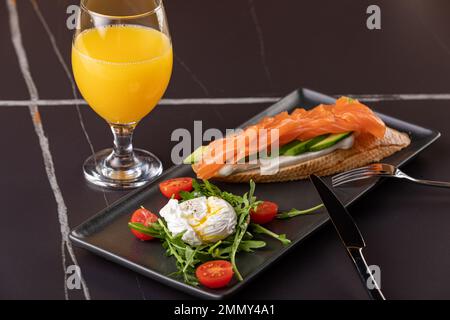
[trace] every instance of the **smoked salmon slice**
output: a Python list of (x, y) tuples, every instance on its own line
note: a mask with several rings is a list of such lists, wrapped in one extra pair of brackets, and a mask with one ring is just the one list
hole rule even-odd
[(249, 156), (265, 150), (269, 150), (276, 145), (280, 147), (296, 139), (303, 141), (325, 134), (343, 133), (351, 131), (357, 134), (369, 134), (378, 139), (382, 139), (386, 131), (386, 127), (382, 120), (368, 107), (356, 100), (341, 96), (334, 105), (320, 105), (310, 110), (297, 108), (290, 114), (283, 112), (273, 117), (265, 117), (260, 122), (224, 138), (211, 142), (201, 160), (192, 166), (199, 179), (208, 179), (215, 176), (220, 169), (227, 164), (235, 164)]

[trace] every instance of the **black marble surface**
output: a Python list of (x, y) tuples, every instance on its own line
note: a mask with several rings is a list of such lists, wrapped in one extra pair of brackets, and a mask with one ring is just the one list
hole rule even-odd
[[(343, 0), (293, 1), (251, 1), (165, 0), (176, 57), (173, 76), (165, 98), (279, 97), (302, 85), (329, 94), (378, 95), (369, 105), (381, 112), (441, 131), (442, 138), (405, 167), (405, 171), (416, 176), (450, 181), (450, 99), (443, 94), (450, 93), (450, 2), (434, 0), (360, 1)], [(77, 2), (69, 0), (44, 1), (0, 0), (0, 112), (4, 135), (0, 142), (2, 153), (0, 165), (5, 170), (0, 185), (1, 204), (0, 215), (0, 299), (62, 299), (66, 297), (61, 246), (63, 242), (57, 204), (44, 165), (42, 150), (27, 106), (12, 106), (5, 101), (28, 101), (30, 97), (11, 39), (9, 1), (18, 12), (23, 45), (26, 51), (32, 77), (42, 100), (73, 99), (71, 85), (37, 13), (38, 7), (70, 69), (71, 32), (66, 28), (66, 7)], [(450, 266), (449, 191), (391, 181), (387, 181), (350, 209), (367, 242), (366, 257), (368, 261), (381, 267), (383, 292), (390, 299), (450, 299), (450, 279), (446, 274)], [(237, 295), (236, 299), (366, 299), (366, 294), (333, 228), (329, 226), (315, 234)], [(85, 105), (80, 106), (79, 115), (75, 105), (49, 106), (43, 103), (39, 106), (40, 122), (48, 140), (57, 180), (66, 207), (69, 227), (76, 226), (104, 207), (106, 203), (103, 193), (89, 186), (83, 179), (81, 165), (91, 151), (80, 121), (80, 116), (95, 150), (111, 146), (111, 136), (106, 124)], [(267, 103), (238, 105), (200, 105), (160, 106), (139, 125), (134, 143), (157, 154), (166, 168), (170, 167), (171, 131), (181, 127), (192, 129), (194, 120), (204, 120), (204, 127), (232, 128), (267, 107)], [(92, 299), (174, 299), (190, 297), (75, 247), (75, 253)], [(382, 9), (382, 30), (370, 31), (365, 26), (367, 5), (376, 3)], [(429, 94), (408, 101), (385, 96), (389, 94)], [(86, 299), (82, 290), (68, 290), (67, 297), (71, 299)], [(106, 191), (106, 201), (110, 203), (126, 193)], [(69, 253), (65, 248), (66, 266), (72, 264)]]

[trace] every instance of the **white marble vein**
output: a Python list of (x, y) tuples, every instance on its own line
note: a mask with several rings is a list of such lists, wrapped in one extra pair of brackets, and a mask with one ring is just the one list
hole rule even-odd
[(261, 26), (258, 18), (253, 0), (248, 0), (248, 1), (250, 12), (251, 17), (256, 30), (260, 49), (260, 56), (261, 62), (263, 66), (265, 74), (270, 85), (272, 87), (273, 83), (272, 82), (272, 78), (270, 70), (267, 63), (266, 56), (266, 50)]
[[(36, 0), (31, 0), (32, 5), (34, 10), (46, 32), (52, 46), (54, 52), (65, 73), (67, 78), (70, 83), (77, 113), (80, 125), (81, 128), (88, 144), (93, 156), (95, 154), (95, 150), (91, 139), (86, 128), (84, 121), (83, 116), (80, 109), (80, 105), (84, 104), (84, 100), (79, 99), (77, 91), (75, 82), (67, 64), (64, 59), (57, 43), (55, 37), (46, 20), (40, 9), (38, 4)], [(146, 300), (145, 292), (143, 290), (139, 279), (137, 275), (135, 277), (138, 290), (143, 300)], [(102, 188), (102, 193), (106, 204), (108, 207), (109, 202), (105, 191)]]
[(210, 96), (209, 91), (202, 81), (198, 78), (196, 74), (187, 66), (187, 64), (176, 55), (174, 55), (175, 59), (187, 72), (191, 77), (194, 82), (200, 87), (206, 96)]
[[(280, 97), (244, 97), (240, 98), (193, 98), (171, 99), (161, 99), (158, 105), (167, 105), (171, 106), (176, 105), (222, 105), (245, 104), (253, 104), (272, 103), (278, 101)], [(40, 100), (36, 101), (39, 106), (59, 106), (87, 105), (86, 100), (76, 99), (78, 100), (70, 99), (56, 99), (52, 100)], [(29, 100), (0, 100), (0, 107), (19, 107), (28, 106), (30, 102)]]
[(135, 275), (135, 278), (138, 289), (141, 295), (142, 300), (147, 300), (144, 290), (142, 288), (141, 283), (138, 277), (138, 275)]
[[(40, 99), (37, 88), (31, 74), (26, 52), (23, 45), (16, 2), (13, 0), (6, 0), (9, 16), (9, 21), (11, 34), (11, 38), (17, 57), (22, 74), (27, 86), (31, 100), (29, 106), (29, 110), (33, 123), (36, 134), (38, 138), (42, 153), (45, 168), (49, 183), (53, 192), (56, 202), (61, 235), (61, 248), (62, 262), (64, 270), (64, 286), (66, 299), (69, 298), (66, 282), (67, 278), (66, 272), (66, 248), (73, 263), (78, 266), (77, 261), (71, 244), (69, 240), (69, 234), (70, 230), (68, 222), (67, 208), (65, 204), (63, 196), (57, 181), (53, 159), (50, 150), (49, 143), (42, 124), (38, 106), (36, 102)], [(89, 290), (83, 278), (81, 280), (84, 295), (86, 299), (90, 299)]]
[[(197, 98), (175, 99), (162, 99), (159, 104), (163, 106), (184, 105), (188, 106), (195, 105), (214, 105), (257, 104), (273, 103), (279, 101), (282, 97), (244, 97), (240, 98)], [(443, 100), (450, 100), (450, 93), (440, 93), (430, 94), (426, 93), (398, 94), (355, 94), (347, 93), (345, 94), (333, 95), (334, 97), (347, 96), (352, 97), (361, 101), (371, 102), (384, 101), (402, 101)], [(33, 102), (40, 106), (58, 107), (80, 105), (87, 105), (87, 101), (80, 99), (65, 99), (43, 100), (40, 99), (35, 101), (27, 100), (0, 100), (0, 107), (28, 107)]]
[[(71, 86), (72, 93), (75, 103), (76, 110), (80, 125), (86, 140), (89, 146), (92, 156), (96, 153), (91, 139), (87, 131), (84, 121), (83, 116), (80, 109), (80, 104), (76, 101), (80, 101), (77, 92), (76, 85), (68, 66), (63, 57), (60, 50), (53, 33), (50, 28), (43, 14), (42, 13), (36, 0), (31, 0), (32, 5), (34, 10), (40, 21), (48, 37), (54, 52), (65, 73), (68, 80)], [(106, 191), (102, 190), (103, 196), (106, 204), (108, 207), (109, 203), (106, 195)]]

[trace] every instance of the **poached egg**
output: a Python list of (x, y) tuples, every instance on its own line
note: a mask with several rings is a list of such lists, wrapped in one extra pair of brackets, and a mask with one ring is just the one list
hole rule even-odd
[(237, 216), (233, 207), (226, 201), (218, 197), (211, 196), (207, 198), (203, 196), (182, 202), (175, 199), (170, 199), (166, 205), (160, 211), (160, 215), (165, 219), (169, 231), (175, 236), (184, 232), (182, 240), (192, 246), (197, 246), (202, 244), (213, 243), (226, 238), (234, 232), (237, 222)]

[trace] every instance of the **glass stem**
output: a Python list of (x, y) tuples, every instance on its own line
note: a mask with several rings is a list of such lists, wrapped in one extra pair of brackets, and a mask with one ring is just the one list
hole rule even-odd
[(134, 156), (132, 140), (134, 131), (136, 126), (135, 124), (128, 125), (118, 124), (110, 124), (111, 128), (114, 138), (114, 143), (113, 152), (107, 160), (112, 168), (120, 170), (126, 170), (131, 168), (136, 165), (136, 160)]

